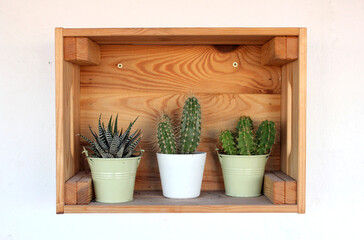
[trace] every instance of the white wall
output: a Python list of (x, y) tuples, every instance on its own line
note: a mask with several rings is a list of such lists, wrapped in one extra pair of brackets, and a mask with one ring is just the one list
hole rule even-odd
[[(364, 1), (317, 0), (297, 1), (290, 0), (272, 1), (193, 0), (173, 1), (105, 0), (101, 1), (69, 0), (52, 1), (30, 0), (0, 0), (0, 208), (0, 239), (160, 239), (213, 239), (230, 237), (250, 239), (337, 239), (341, 237), (349, 239), (362, 235), (362, 218), (364, 214), (364, 161), (363, 157), (364, 129), (363, 125), (364, 111), (364, 74), (363, 70), (364, 40)], [(54, 66), (54, 30), (56, 26), (63, 27), (250, 27), (303, 26), (308, 28), (308, 87), (307, 138), (307, 211), (305, 215), (291, 214), (77, 214), (55, 215), (55, 95)]]

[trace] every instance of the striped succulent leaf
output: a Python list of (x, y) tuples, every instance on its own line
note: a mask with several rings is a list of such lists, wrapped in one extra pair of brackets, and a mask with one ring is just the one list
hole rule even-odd
[(136, 147), (139, 143), (141, 141), (141, 137), (139, 137), (136, 141), (131, 143), (131, 144), (126, 147), (126, 152), (132, 151), (132, 152), (134, 151)]
[(102, 158), (122, 158), (135, 156), (135, 149), (141, 140), (141, 130), (139, 129), (130, 135), (131, 130), (134, 124), (138, 118), (129, 124), (129, 126), (125, 132), (120, 131), (120, 135), (117, 128), (118, 114), (113, 122), (112, 116), (111, 115), (106, 130), (104, 123), (101, 122), (101, 113), (100, 115), (98, 125), (98, 134), (92, 130), (91, 126), (89, 127), (92, 135), (95, 141), (93, 141), (82, 135), (80, 136), (87, 141), (90, 146), (86, 148), (94, 153), (92, 156)]
[(128, 139), (130, 132), (135, 122), (137, 121), (138, 117), (134, 120), (134, 121), (130, 123), (127, 129), (124, 133), (120, 135), (120, 141), (122, 142), (126, 139)]
[(115, 122), (113, 136), (114, 137), (119, 135), (118, 132), (117, 125), (118, 117), (118, 113), (115, 120)]
[(121, 142), (120, 148), (116, 154), (117, 158), (122, 158), (124, 153), (124, 151), (126, 144), (124, 141), (122, 144)]
[(101, 115), (100, 113), (99, 120), (98, 130), (99, 132), (99, 137), (103, 143), (107, 144), (106, 140), (105, 131), (103, 124), (101, 124)]
[(120, 144), (120, 140), (118, 136), (116, 136), (118, 135), (114, 136), (112, 142), (111, 141), (110, 152), (112, 154), (116, 154), (119, 146)]

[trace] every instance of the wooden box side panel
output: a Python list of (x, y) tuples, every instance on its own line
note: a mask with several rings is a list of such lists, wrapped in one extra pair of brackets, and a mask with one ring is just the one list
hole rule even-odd
[[(217, 143), (217, 137), (221, 130), (234, 128), (240, 115), (252, 115), (256, 128), (261, 121), (268, 119), (275, 121), (278, 128), (277, 140), (267, 166), (268, 170), (280, 170), (280, 114), (281, 66), (260, 66), (260, 54), (261, 50), (259, 46), (241, 46), (237, 47), (227, 46), (216, 47), (208, 45), (181, 46), (125, 45), (101, 45), (101, 60), (99, 66), (81, 66), (80, 127), (80, 132), (86, 136), (90, 136), (88, 125), (96, 130), (99, 113), (103, 113), (103, 120), (107, 121), (109, 116), (119, 114), (119, 125), (124, 127), (137, 116), (139, 117), (134, 129), (140, 128), (144, 131), (141, 146), (146, 151), (139, 166), (135, 186), (136, 190), (161, 190), (157, 163), (155, 155), (157, 148), (155, 142), (155, 133), (156, 119), (162, 111), (171, 115), (177, 123), (187, 93), (192, 93), (199, 98), (202, 108), (202, 119), (203, 129), (201, 143), (198, 150), (208, 152), (203, 182), (202, 190), (224, 190), (221, 169), (215, 151)], [(234, 68), (234, 61), (239, 65)], [(117, 67), (120, 62), (123, 68)]]
[(63, 213), (65, 182), (79, 171), (80, 167), (80, 144), (79, 137), (75, 135), (80, 132), (79, 127), (79, 122), (80, 112), (79, 101), (80, 83), (79, 79), (80, 75), (80, 70), (79, 66), (64, 61), (63, 54), (63, 37), (61, 28), (57, 28), (56, 31), (56, 108), (56, 155), (57, 177), (56, 181), (57, 187), (57, 195), (56, 200), (58, 213)]
[(297, 36), (299, 32), (299, 28), (102, 28), (104, 29), (97, 28), (93, 29), (64, 29), (64, 36), (77, 37), (87, 37), (99, 44), (173, 44), (180, 44), (184, 45), (189, 44), (221, 44), (244, 45), (261, 45), (267, 42), (275, 36)]
[(307, 47), (306, 32), (306, 28), (301, 28), (300, 32), (298, 45), (299, 49), (299, 58), (295, 61), (282, 66), (282, 80), (281, 103), (281, 170), (288, 175), (297, 180), (297, 197), (298, 213), (305, 213), (305, 187), (306, 181), (305, 177), (306, 173), (306, 61), (307, 55), (306, 51)]
[(293, 81), (293, 111), (292, 122), (293, 120), (292, 129), (293, 129), (292, 136), (292, 153), (297, 157), (298, 161), (298, 170), (297, 193), (297, 205), (299, 213), (305, 213), (306, 185), (306, 105), (307, 85), (306, 81), (307, 75), (307, 28), (301, 28), (299, 38), (299, 67), (298, 71), (299, 75), (298, 81)]
[(282, 171), (296, 180), (298, 179), (298, 162), (297, 158), (294, 158), (292, 154), (292, 113), (293, 115), (292, 106), (292, 85), (293, 81), (297, 81), (298, 77), (298, 73), (299, 67), (298, 60), (295, 61), (282, 66), (282, 80), (281, 103), (281, 169)]

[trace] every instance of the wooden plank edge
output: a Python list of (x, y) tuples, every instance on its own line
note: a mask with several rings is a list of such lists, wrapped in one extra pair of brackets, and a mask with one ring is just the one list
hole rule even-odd
[(300, 28), (286, 28), (65, 28), (62, 35), (66, 36), (105, 37), (111, 36), (115, 37), (122, 36), (134, 37), (141, 36), (182, 36), (180, 35), (189, 36), (216, 36), (216, 34), (223, 36), (281, 36), (298, 36), (300, 32)]
[(281, 66), (294, 61), (298, 59), (298, 39), (295, 35), (294, 37), (290, 36), (276, 36), (266, 43), (262, 45), (261, 50), (261, 65), (266, 66)]
[(242, 206), (236, 205), (204, 205), (182, 206), (168, 206), (164, 205), (150, 206), (116, 206), (74, 205), (64, 205), (64, 213), (297, 213), (297, 205), (286, 205), (246, 205)]
[(281, 179), (285, 182), (284, 191), (284, 203), (287, 204), (297, 204), (297, 181), (283, 172), (281, 171), (273, 171), (273, 172), (277, 177)]
[(86, 37), (64, 37), (64, 60), (75, 64), (85, 66), (90, 65), (92, 66), (100, 64), (100, 47), (97, 43)]
[(299, 111), (299, 143), (298, 150), (299, 148), (298, 170), (297, 193), (297, 199), (298, 213), (305, 213), (306, 195), (306, 104), (307, 86), (306, 82), (307, 76), (307, 28), (300, 28), (299, 33), (299, 82), (299, 86), (300, 90), (299, 93), (299, 100), (301, 107)]
[(63, 124), (61, 120), (63, 115), (62, 111), (63, 99), (62, 100), (63, 93), (62, 88), (63, 90), (63, 28), (55, 28), (55, 62), (56, 100), (56, 213), (64, 213), (64, 186), (65, 182), (64, 171), (63, 151), (60, 151), (59, 147), (63, 145), (62, 141), (63, 133)]
[(56, 204), (56, 213), (59, 214), (63, 214), (64, 212), (64, 206), (66, 205), (62, 204)]
[(78, 202), (78, 182), (84, 177), (85, 173), (84, 171), (80, 171), (66, 181), (65, 186), (65, 204), (77, 204)]
[(285, 181), (280, 178), (273, 173), (275, 172), (267, 172), (264, 174), (263, 193), (273, 204), (284, 204), (285, 202)]

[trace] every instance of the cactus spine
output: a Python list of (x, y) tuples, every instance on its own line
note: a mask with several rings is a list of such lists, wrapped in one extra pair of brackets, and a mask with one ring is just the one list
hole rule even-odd
[(274, 144), (276, 131), (274, 122), (266, 120), (261, 123), (256, 133), (256, 135), (255, 139), (257, 147), (256, 152), (257, 155), (268, 154), (270, 151), (273, 145)]
[(229, 155), (235, 155), (238, 153), (236, 148), (235, 145), (233, 134), (231, 131), (227, 130), (224, 130), (220, 135), (220, 137), (219, 137), (222, 144), (222, 148), (223, 148), (225, 153)]
[(201, 128), (201, 108), (196, 97), (189, 97), (186, 101), (184, 105), (182, 116), (181, 126), (180, 133), (180, 153), (194, 153), (196, 150), (200, 140)]
[(158, 141), (159, 147), (162, 153), (167, 154), (174, 154), (176, 153), (176, 149), (175, 136), (173, 130), (172, 123), (170, 117), (167, 115), (162, 115), (159, 120), (157, 134)]
[(253, 124), (251, 118), (248, 116), (244, 116), (239, 119), (239, 121), (237, 127), (237, 133), (238, 137), (237, 138), (237, 146), (240, 155), (250, 155), (254, 154), (256, 147), (255, 140), (254, 142)]
[(251, 118), (247, 116), (244, 116), (239, 119), (236, 129), (236, 133), (228, 130), (222, 132), (219, 138), (222, 145), (223, 152), (229, 155), (263, 155), (268, 154), (271, 150), (275, 140), (276, 131), (274, 122), (266, 120), (261, 123), (255, 135), (253, 125)]

